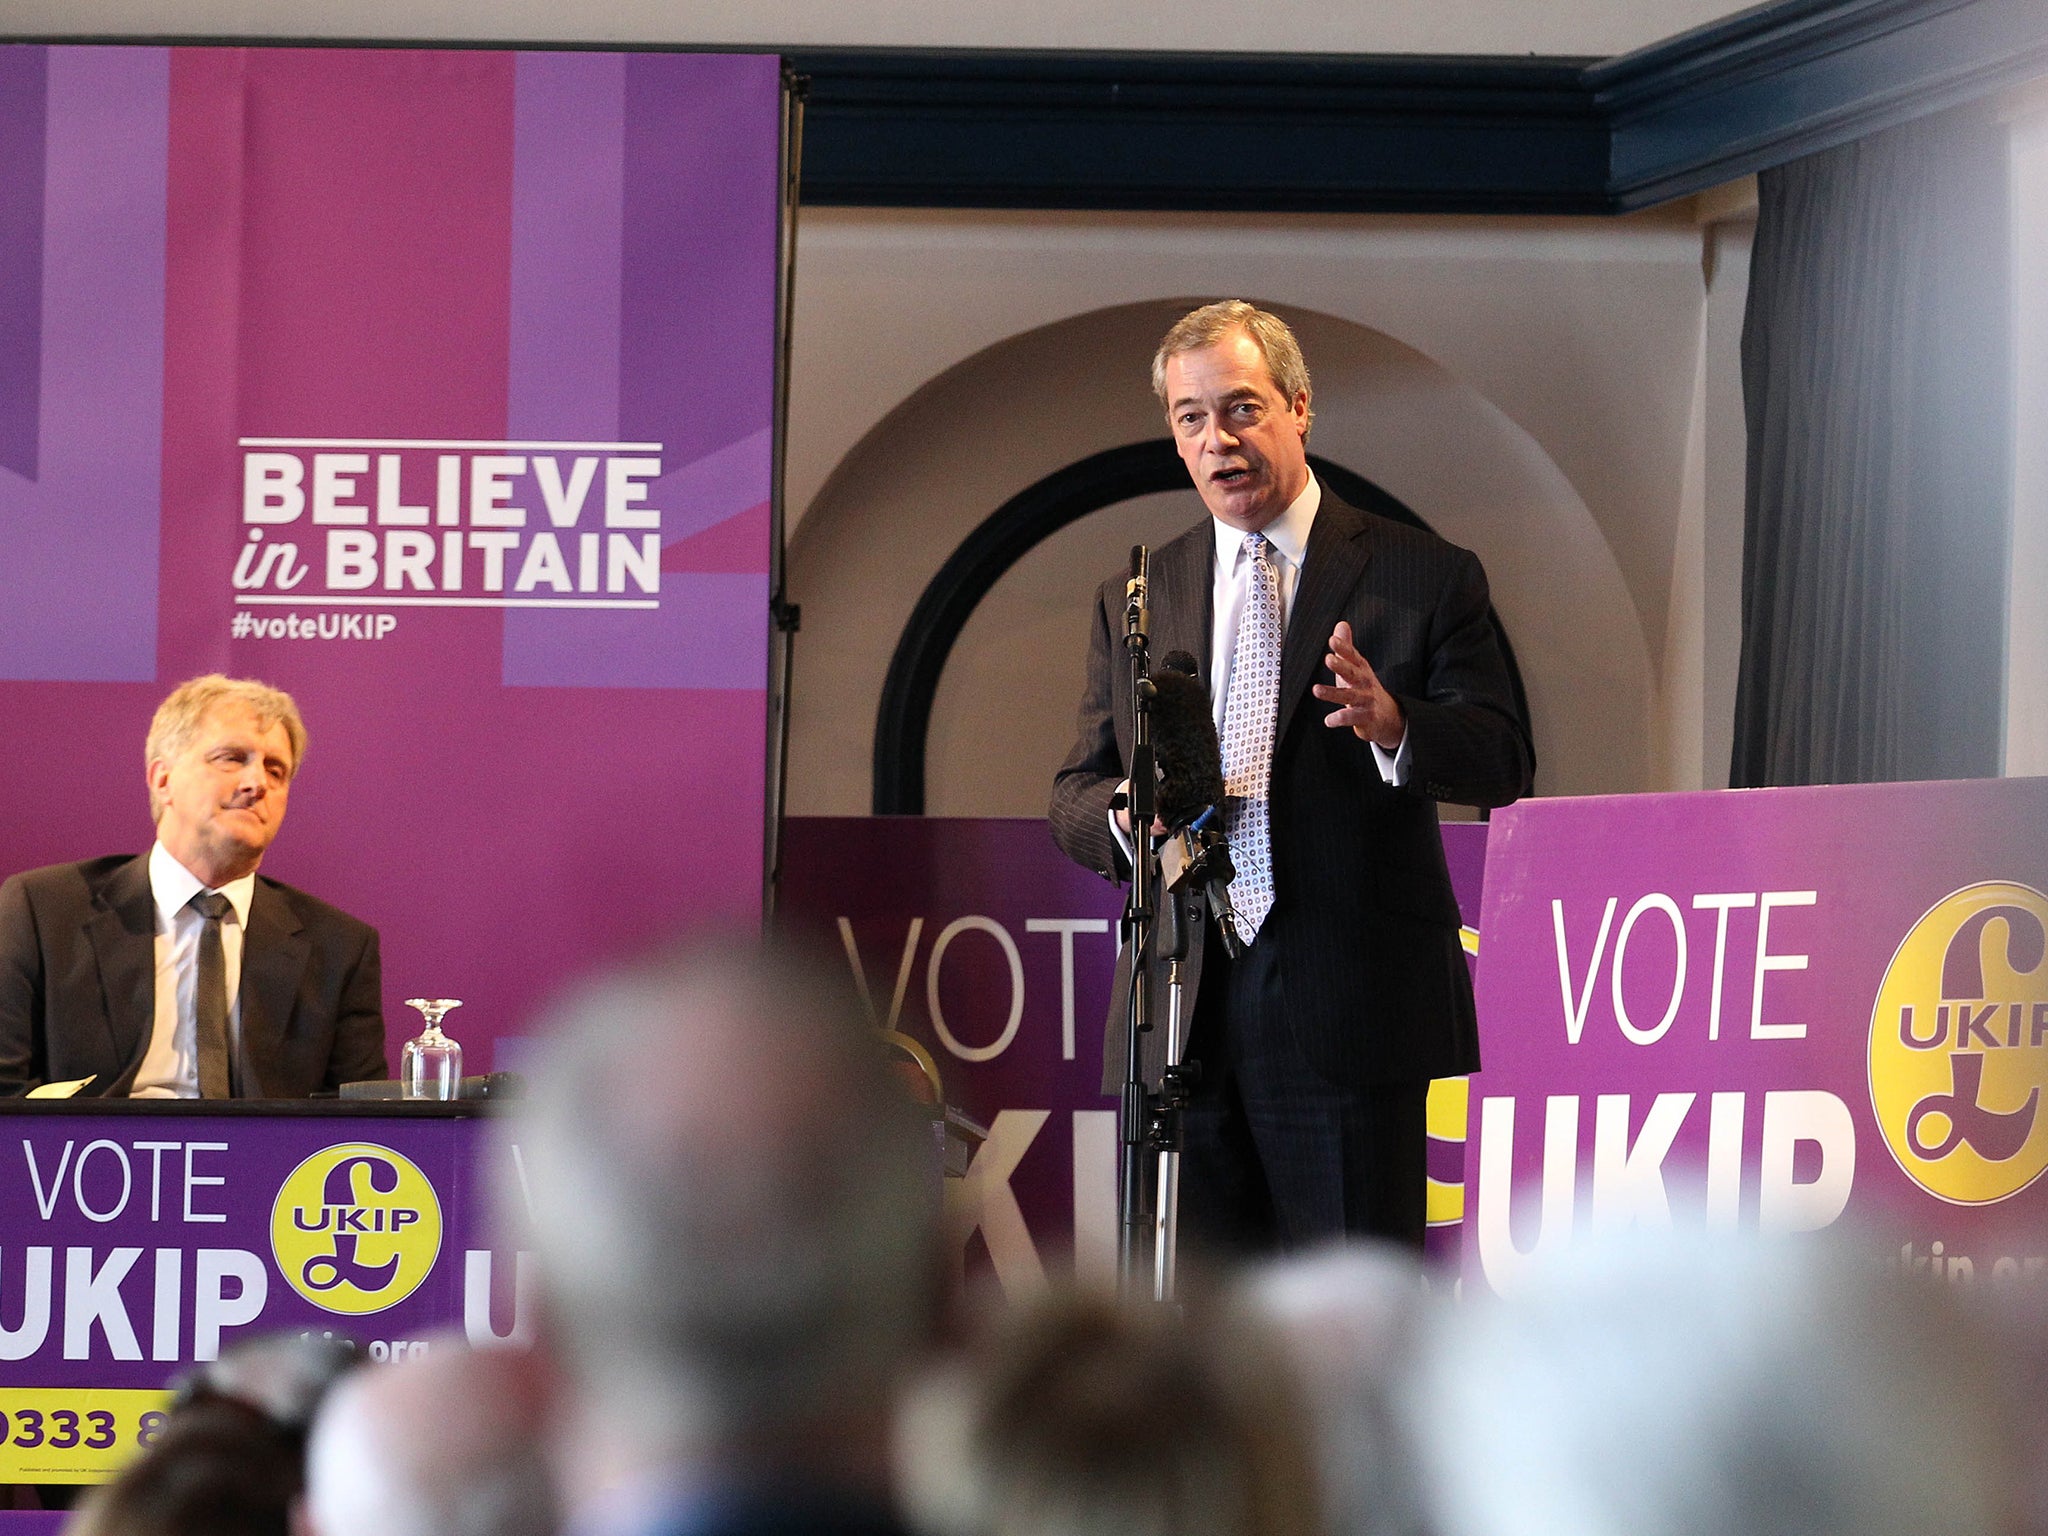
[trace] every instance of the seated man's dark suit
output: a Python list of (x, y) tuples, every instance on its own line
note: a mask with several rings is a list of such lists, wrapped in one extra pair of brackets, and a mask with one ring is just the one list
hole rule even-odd
[[(1364, 1090), (1468, 1073), (1479, 1066), (1476, 1017), (1434, 802), (1492, 806), (1512, 801), (1530, 788), (1534, 755), (1491, 624), (1484, 574), (1475, 556), (1423, 530), (1353, 509), (1324, 488), (1309, 537), (1283, 644), (1270, 788), (1271, 856), (1275, 902), (1256, 939), (1284, 982), (1285, 1017), (1229, 1020), (1232, 1031), (1283, 1031), (1311, 1070), (1335, 1085)], [(1054, 835), (1067, 855), (1113, 880), (1128, 878), (1128, 863), (1108, 829), (1107, 808), (1130, 759), (1130, 687), (1123, 647), (1124, 579), (1105, 582), (1096, 607), (1077, 741), (1056, 777), (1050, 813)], [(1323, 658), (1340, 619), (1405, 714), (1410, 766), (1405, 788), (1386, 784), (1369, 743), (1322, 722), (1330, 710), (1309, 688), (1333, 680)], [(1185, 649), (1210, 669), (1214, 534), (1209, 518), (1154, 553), (1150, 566), (1151, 656)], [(1124, 1073), (1124, 977), (1120, 976), (1107, 1033), (1104, 1087), (1113, 1089)], [(1200, 1018), (1205, 925), (1194, 934), (1189, 965), (1190, 1017)], [(1155, 1082), (1164, 1058), (1164, 1029), (1156, 1027), (1145, 1042), (1147, 1078)], [(1155, 967), (1156, 1018), (1165, 1019), (1165, 968)], [(1372, 1176), (1413, 1179), (1419, 1195), (1423, 1169), (1376, 1170)]]
[[(0, 883), (0, 1095), (19, 1095), (44, 1083), (90, 1078), (80, 1096), (126, 1097), (147, 1048), (155, 1017), (155, 914), (147, 855), (110, 857), (23, 872)], [(241, 955), (236, 1073), (244, 1098), (302, 1098), (349, 1081), (386, 1077), (378, 936), (374, 928), (309, 895), (258, 874)]]

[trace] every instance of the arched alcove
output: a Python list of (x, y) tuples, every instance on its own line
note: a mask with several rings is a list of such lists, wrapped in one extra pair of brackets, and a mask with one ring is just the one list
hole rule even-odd
[[(897, 641), (878, 706), (873, 759), (873, 810), (878, 814), (922, 814), (925, 808), (925, 753), (931, 710), (952, 649), (981, 602), (1009, 570), (1040, 543), (1072, 524), (1123, 503), (1186, 488), (1187, 475), (1171, 438), (1163, 437), (1097, 453), (1030, 486), (995, 511), (964, 540), (926, 587)], [(1351, 505), (1412, 526), (1427, 526), (1411, 510), (1357, 473), (1311, 453), (1312, 472), (1333, 493)], [(1496, 614), (1491, 617), (1525, 723), (1529, 713), (1510, 641)]]
[[(863, 814), (871, 805), (874, 728), (891, 657), (920, 597), (949, 558), (998, 507), (1041, 480), (1100, 452), (1161, 434), (1146, 375), (1155, 340), (1190, 302), (1175, 298), (1081, 314), (1004, 340), (946, 370), (887, 415), (842, 459), (802, 517), (788, 556), (790, 595), (805, 607), (793, 688), (789, 809), (799, 814)], [(1383, 332), (1269, 300), (1295, 323), (1314, 371), (1318, 416), (1312, 451), (1375, 482), (1442, 534), (1479, 552), (1493, 581), (1495, 604), (1517, 648), (1532, 715), (1544, 728), (1540, 789), (1594, 793), (1645, 787), (1650, 651), (1612, 554), (1580, 498), (1530, 436), (1449, 371)], [(1070, 743), (1092, 590), (1136, 542), (1161, 543), (1203, 515), (1192, 488), (1127, 499), (1059, 530), (1007, 568), (964, 623), (933, 696), (925, 755), (925, 809), (932, 814), (1042, 814), (1051, 772)]]

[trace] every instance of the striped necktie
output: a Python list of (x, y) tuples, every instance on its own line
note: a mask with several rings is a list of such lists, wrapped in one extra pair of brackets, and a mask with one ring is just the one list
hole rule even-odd
[(232, 909), (229, 899), (218, 892), (200, 891), (189, 903), (204, 919), (198, 948), (195, 999), (195, 1036), (200, 1098), (219, 1099), (233, 1096), (230, 1064), (226, 970), (222, 937), (222, 921)]

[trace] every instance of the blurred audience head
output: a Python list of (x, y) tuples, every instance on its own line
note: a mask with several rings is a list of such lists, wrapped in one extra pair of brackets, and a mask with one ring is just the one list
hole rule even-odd
[(2014, 1471), (2006, 1434), (2012, 1411), (2003, 1376), (1979, 1332), (1934, 1281), (1910, 1281), (1832, 1236), (1774, 1240), (1680, 1231), (1624, 1233), (1583, 1243), (1541, 1262), (1506, 1301), (1472, 1299), (1445, 1317), (1411, 1407), (1437, 1526), (1444, 1536), (1685, 1536), (1764, 1532), (1779, 1536), (1922, 1536), (1929, 1531), (2006, 1532), (2015, 1529)]
[(1240, 1279), (1242, 1303), (1274, 1328), (1304, 1388), (1315, 1433), (1326, 1522), (1333, 1536), (1413, 1536), (1425, 1530), (1411, 1447), (1397, 1405), (1414, 1366), (1415, 1345), (1433, 1305), (1415, 1256), (1391, 1245), (1354, 1243), (1276, 1259), (1248, 1270)]
[(980, 1347), (955, 1369), (933, 1376), (907, 1413), (900, 1450), (906, 1494), (921, 1527), (949, 1536), (1312, 1536), (1321, 1529), (1310, 1436), (1292, 1374), (1278, 1341), (1241, 1312), (1198, 1302), (1185, 1311), (1083, 1295), (1062, 1295), (1023, 1306), (1000, 1318)]
[(455, 1336), (433, 1338), (426, 1353), (357, 1371), (330, 1394), (315, 1423), (307, 1454), (305, 1522), (312, 1536), (546, 1536), (556, 1528), (556, 1504), (541, 1441), (541, 1397), (535, 1371), (526, 1352), (512, 1348), (472, 1349)]
[(279, 1333), (251, 1337), (233, 1342), (212, 1361), (196, 1365), (173, 1384), (173, 1412), (212, 1399), (228, 1398), (259, 1410), (276, 1423), (302, 1436), (309, 1430), (326, 1394), (360, 1362), (354, 1342), (332, 1334)]
[(190, 1403), (171, 1413), (150, 1445), (111, 1479), (84, 1498), (64, 1528), (68, 1536), (289, 1536), (291, 1508), (302, 1487), (303, 1436), (251, 1405), (222, 1397)]
[[(2010, 1283), (1992, 1287), (1990, 1312), (2000, 1349), (2010, 1366), (2015, 1413), (2013, 1434), (2022, 1448), (2020, 1475), (2021, 1528), (2033, 1536), (2048, 1536), (2048, 1457), (2041, 1452), (2048, 1447), (2048, 1275), (2038, 1265)], [(2028, 1241), (2030, 1229), (2014, 1231), (2011, 1245), (2017, 1248)]]
[(941, 1271), (937, 1259), (938, 1169), (930, 1122), (897, 1084), (875, 1030), (852, 1014), (845, 977), (772, 945), (731, 942), (678, 949), (593, 980), (558, 1005), (549, 1046), (534, 1060), (533, 1089), (510, 1123), (519, 1175), (500, 1192), (534, 1256), (543, 1333), (585, 1437), (623, 1472), (716, 1460), (721, 1470), (860, 1461), (871, 1442), (877, 1468), (885, 1464), (887, 1416), (900, 1367), (932, 1329)]
[(150, 1444), (109, 1482), (85, 1496), (66, 1530), (74, 1536), (283, 1536), (302, 1486), (305, 1435), (326, 1393), (356, 1362), (354, 1345), (334, 1337), (279, 1333), (248, 1338), (230, 1345), (217, 1359), (198, 1365), (174, 1383), (171, 1405)]

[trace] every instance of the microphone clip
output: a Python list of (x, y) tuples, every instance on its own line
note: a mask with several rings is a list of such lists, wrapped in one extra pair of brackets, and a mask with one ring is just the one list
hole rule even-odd
[(1131, 574), (1126, 584), (1125, 641), (1127, 647), (1142, 647), (1147, 643), (1150, 628), (1149, 607), (1149, 549), (1143, 545), (1136, 545), (1131, 550)]
[(1235, 960), (1244, 950), (1228, 888), (1236, 873), (1227, 842), (1220, 829), (1208, 825), (1215, 813), (1212, 805), (1187, 826), (1168, 835), (1160, 847), (1161, 878), (1168, 893), (1194, 891), (1206, 898), (1226, 953)]

